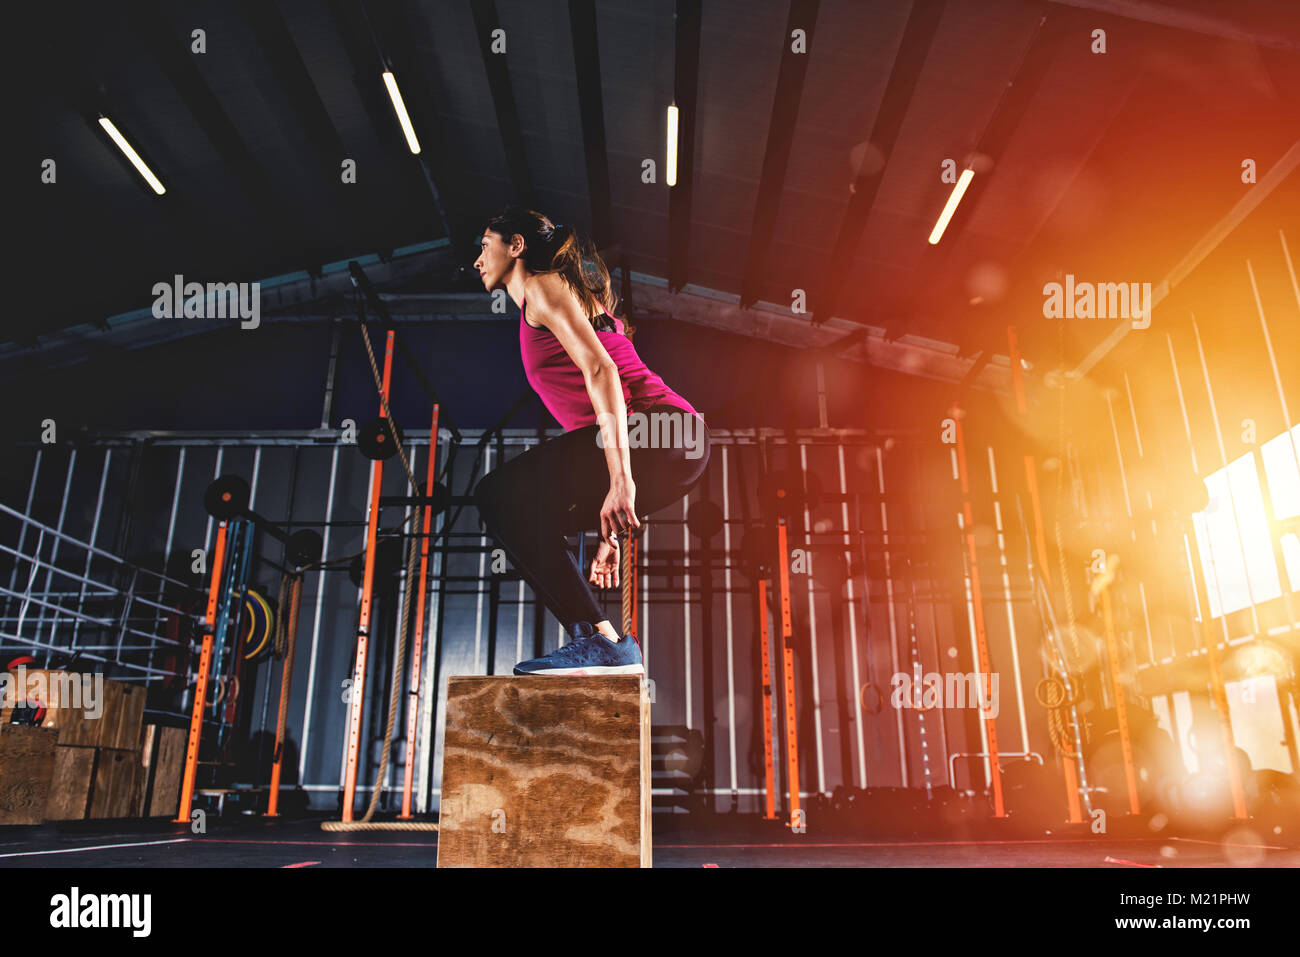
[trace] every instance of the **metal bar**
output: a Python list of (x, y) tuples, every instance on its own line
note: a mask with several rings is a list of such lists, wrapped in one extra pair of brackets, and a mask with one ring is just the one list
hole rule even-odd
[[(59, 548), (60, 538), (63, 529), (70, 492), (70, 488), (75, 466), (77, 451), (75, 447), (71, 449), (66, 473), (64, 489), (55, 531), (56, 537), (52, 543), (49, 570), (46, 575), (44, 590), (49, 591)], [(38, 635), (42, 630), (46, 621), (43, 608), (37, 620), (36, 629)], [(53, 628), (57, 621), (57, 614), (51, 627), (50, 641), (53, 641)]]
[[(955, 404), (952, 408), (956, 439), (956, 450), (963, 503), (964, 532), (969, 560), (969, 573), (972, 592), (972, 605), (978, 654), (977, 666), (980, 671), (985, 693), (984, 701), (988, 702), (992, 669), (985, 626), (978, 558), (975, 540), (970, 488), (967, 470), (961, 411)], [(991, 781), (994, 803), (994, 817), (1005, 817), (995, 718), (985, 712), (984, 719), (988, 745)]]
[(767, 580), (761, 577), (758, 581), (758, 597), (761, 656), (761, 698), (763, 703), (764, 753), (764, 770), (765, 820), (776, 820), (775, 805), (772, 704), (772, 666), (769, 642), (769, 622), (767, 604)]
[[(487, 572), (487, 537), (485, 529), (480, 538), (480, 547), (478, 573), (478, 584), (475, 590), (476, 599), (475, 612), (473, 670), (477, 675), (482, 669), (480, 663), (482, 652), (483, 591), (481, 586)], [(484, 448), (483, 468), (485, 477), (491, 470), (491, 460), (493, 449), (490, 444)], [(560, 644), (564, 644), (563, 628), (561, 628)], [(495, 634), (491, 638), (495, 642)]]
[(781, 616), (782, 665), (784, 692), (787, 770), (787, 789), (790, 815), (788, 826), (793, 827), (803, 824), (799, 786), (799, 763), (796, 694), (794, 675), (793, 639), (791, 611), (791, 593), (789, 579), (789, 558), (786, 519), (778, 518), (778, 551)]
[[(22, 515), (5, 509), (20, 519), (20, 531), (17, 549), (18, 553), (22, 552), (25, 542), (28, 526), (31, 522), (31, 516), (37, 480), (39, 473), (43, 449), (37, 448), (34, 454), (34, 460), (24, 512)], [(12, 590), (16, 588), (18, 571), (18, 563), (16, 562), (10, 577), (9, 588)]]
[[(106, 448), (102, 468), (90, 538), (90, 543), (93, 547), (96, 540), (102, 513), (105, 489), (111, 458), (111, 448)], [(77, 640), (79, 633), (79, 621), (74, 622), (73, 633), (70, 646), (74, 651), (77, 647)], [(89, 578), (93, 554), (87, 553), (83, 575)], [(78, 609), (84, 609), (85, 593), (85, 584), (83, 583), (79, 592)], [(55, 638), (51, 632), (51, 642)]]
[[(365, 685), (366, 667), (375, 567), (377, 531), (380, 508), (379, 502), (383, 473), (383, 460), (375, 460), (372, 465), (371, 478), (371, 498), (368, 511), (367, 541), (356, 656), (351, 690), (342, 817), (344, 823), (352, 822), (358, 765)], [(390, 396), (391, 377), (394, 349), (394, 330), (387, 331), (379, 416), (385, 417), (384, 407)]]
[(1029, 745), (1024, 696), (1009, 572), (1000, 504), (995, 458), (992, 446), (986, 446), (987, 451), (993, 497), (993, 501), (1004, 596), (1017, 698), (1018, 713), (1022, 742), (1022, 750), (1029, 751)]
[[(878, 489), (881, 496), (880, 505), (886, 596), (886, 604), (890, 634), (891, 663), (893, 668), (893, 674), (899, 674), (901, 670), (899, 651), (892, 571), (890, 557), (887, 508), (885, 498), (883, 457), (880, 449), (877, 445), (875, 449), (877, 466)], [(907, 752), (903, 714), (901, 709), (895, 709), (901, 787), (909, 787), (909, 770), (907, 764)]]
[(211, 574), (209, 592), (204, 621), (205, 626), (187, 746), (187, 754), (178, 813), (174, 823), (190, 823), (193, 796), (204, 710), (207, 702), (207, 690), (213, 653), (213, 635), (226, 545), (227, 523), (223, 521), (219, 523)]
[(693, 670), (691, 636), (689, 557), (689, 532), (685, 522), (689, 508), (689, 492), (682, 500), (683, 523), (682, 528), (682, 567), (683, 597), (682, 601), (683, 615), (684, 679), (685, 721), (688, 728), (692, 723), (692, 709), (693, 699), (692, 676)]
[[(969, 758), (973, 757), (986, 758), (990, 756), (988, 752), (954, 752), (949, 757), (950, 781), (955, 790), (955, 766), (957, 758)], [(1002, 752), (994, 757), (1015, 757), (1036, 758), (1040, 765), (1044, 764), (1042, 756), (1036, 752), (1028, 751), (1026, 752)]]
[[(318, 577), (312, 629), (311, 655), (304, 704), (301, 744), (299, 758), (299, 781), (305, 781), (308, 740), (312, 725), (311, 714), (314, 697), (314, 688), (319, 648), (320, 631), (325, 584), (325, 572), (322, 568)], [(331, 456), (330, 474), (326, 499), (326, 520), (322, 538), (322, 556), (328, 555), (331, 531), (330, 519), (333, 511), (340, 448), (336, 445)]]
[[(809, 621), (810, 665), (812, 676), (813, 710), (819, 792), (826, 794), (824, 745), (821, 716), (821, 702), (819, 676), (819, 664), (817, 652), (817, 631), (814, 584), (811, 566), (813, 554), (807, 551), (808, 573), (806, 577)], [(800, 444), (801, 484), (806, 485), (807, 463), (807, 444)], [(810, 534), (812, 525), (806, 495), (803, 512), (805, 537)]]
[(1104, 584), (1100, 590), (1105, 628), (1105, 636), (1109, 668), (1115, 702), (1115, 708), (1123, 758), (1130, 813), (1135, 815), (1140, 813), (1140, 809), (1125, 693), (1121, 678), (1117, 642), (1114, 629), (1109, 584)]
[[(210, 514), (206, 522), (204, 541), (204, 548), (205, 552), (210, 550), (209, 545), (212, 535), (214, 519)], [(213, 479), (220, 477), (220, 472), (222, 464), (224, 450), (224, 446), (218, 445), (214, 468)]]
[[(857, 626), (857, 601), (855, 595), (855, 581), (852, 572), (851, 539), (849, 527), (847, 482), (844, 449), (844, 445), (840, 443), (837, 448), (841, 492), (844, 496), (841, 505), (846, 567), (850, 571), (846, 578), (851, 664), (854, 689), (861, 689)], [(855, 702), (854, 721), (859, 771), (859, 787), (866, 788), (866, 762), (864, 732), (864, 723), (859, 716), (860, 709)]]
[[(416, 590), (416, 609), (408, 694), (407, 717), (407, 742), (401, 818), (410, 818), (418, 726), (419, 705), (422, 682), (422, 660), (427, 573), (429, 562), (430, 532), (432, 521), (432, 506), (426, 505), (423, 510), (421, 554)], [(436, 403), (433, 407), (425, 491), (425, 495), (432, 495), (436, 474), (439, 407)]]
[[(162, 560), (162, 573), (166, 573), (168, 562), (174, 542), (174, 535), (183, 476), (186, 449), (182, 446), (178, 451), (177, 469), (167, 531)], [(165, 594), (165, 582), (160, 582), (157, 601), (161, 603)], [(156, 631), (160, 624), (160, 616), (155, 615), (155, 627)], [(149, 660), (151, 666), (153, 662), (153, 652), (151, 648)]]
[[(728, 716), (728, 732), (731, 790), (738, 795), (738, 768), (736, 735), (735, 668), (733, 630), (733, 609), (731, 567), (728, 563), (724, 569), (727, 672)], [(729, 475), (727, 446), (721, 448), (722, 478), (724, 554), (731, 555)]]

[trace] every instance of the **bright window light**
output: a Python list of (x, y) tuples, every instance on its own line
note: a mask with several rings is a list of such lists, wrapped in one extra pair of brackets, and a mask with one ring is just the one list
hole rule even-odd
[[(1300, 457), (1300, 424), (1262, 445), (1261, 450), (1267, 480), (1276, 518), (1280, 521), (1300, 516), (1300, 469), (1296, 466)], [(1282, 537), (1282, 546), (1287, 574), (1292, 590), (1300, 590), (1300, 537), (1294, 532), (1289, 532)]]
[[(1206, 509), (1194, 516), (1194, 526), (1205, 577), (1211, 615), (1216, 617), (1280, 596), (1282, 592), (1261, 487), (1253, 456), (1247, 453), (1204, 479), (1211, 500)], [(1279, 520), (1300, 514), (1300, 471), (1291, 444), (1298, 437), (1285, 432), (1260, 446), (1270, 493)], [(1283, 538), (1282, 545), (1291, 590), (1300, 589), (1300, 543), (1293, 534)]]

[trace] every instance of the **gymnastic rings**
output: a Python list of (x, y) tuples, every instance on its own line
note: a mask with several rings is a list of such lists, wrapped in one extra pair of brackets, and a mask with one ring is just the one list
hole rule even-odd
[(1073, 704), (1074, 700), (1069, 697), (1064, 682), (1055, 677), (1049, 677), (1040, 680), (1035, 686), (1034, 691), (1035, 698), (1040, 705), (1046, 709), (1059, 709)]
[[(885, 702), (885, 698), (883, 694), (875, 683), (869, 681), (864, 683), (859, 693), (859, 703), (863, 711), (869, 714), (874, 715), (881, 711)], [(875, 699), (873, 705), (869, 707), (867, 703), (868, 699), (868, 692), (874, 693)]]

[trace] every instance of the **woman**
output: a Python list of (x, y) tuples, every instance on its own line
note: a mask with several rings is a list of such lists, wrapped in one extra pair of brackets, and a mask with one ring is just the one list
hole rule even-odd
[[(599, 525), (601, 540), (588, 580), (601, 587), (618, 586), (618, 535), (641, 524), (636, 513), (648, 514), (679, 500), (702, 476), (709, 458), (709, 433), (701, 415), (643, 364), (625, 333), (624, 324), (608, 312), (615, 302), (607, 269), (597, 253), (582, 243), (572, 227), (557, 225), (533, 210), (510, 206), (487, 224), (480, 241), (480, 254), (474, 265), (489, 292), (503, 287), (520, 308), (520, 346), (526, 377), (566, 432), (503, 463), (479, 482), (474, 493), (483, 523), (521, 573), (575, 640), (547, 656), (519, 663), (513, 671), (522, 675), (645, 674), (639, 645), (606, 619), (564, 539)], [(666, 443), (644, 441), (646, 423), (675, 439)], [(629, 444), (629, 416), (636, 424)]]

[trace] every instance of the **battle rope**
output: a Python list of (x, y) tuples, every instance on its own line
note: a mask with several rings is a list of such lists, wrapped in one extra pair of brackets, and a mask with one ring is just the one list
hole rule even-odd
[(1035, 699), (1047, 712), (1049, 735), (1055, 747), (1063, 756), (1072, 758), (1077, 754), (1070, 742), (1069, 724), (1064, 713), (1077, 701), (1068, 695), (1064, 682), (1054, 676), (1039, 681), (1034, 690)]
[(300, 595), (303, 576), (300, 572), (292, 577), (293, 581), (290, 591), (291, 597), (287, 615), (285, 614), (283, 602), (285, 590), (285, 583), (291, 576), (283, 576), (281, 587), (280, 621), (288, 620), (277, 633), (276, 646), (276, 654), (283, 659), (281, 689), (276, 732), (277, 751), (273, 757), (273, 761), (280, 762), (287, 723), (289, 682), (292, 674), (295, 649)]
[(633, 544), (632, 531), (630, 528), (623, 538), (620, 556), (621, 576), (622, 633), (626, 635), (634, 632), (633, 615)]

